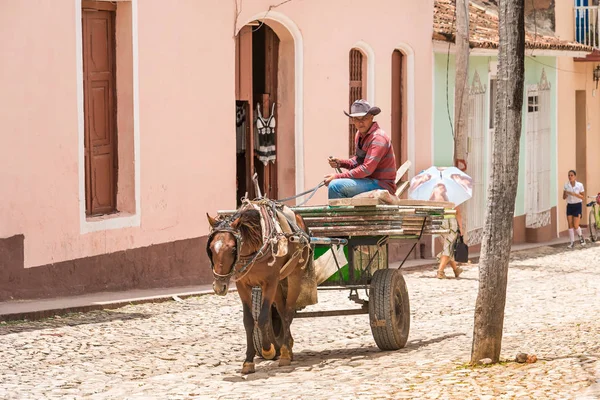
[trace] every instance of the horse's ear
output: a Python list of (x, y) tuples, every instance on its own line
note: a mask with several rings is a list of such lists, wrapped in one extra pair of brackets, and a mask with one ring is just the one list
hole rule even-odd
[(241, 217), (236, 218), (230, 225), (232, 227), (230, 228), (237, 229), (241, 221)]
[(209, 224), (212, 227), (210, 228), (214, 228), (215, 224), (216, 224), (216, 220), (213, 218), (207, 213), (207, 217)]

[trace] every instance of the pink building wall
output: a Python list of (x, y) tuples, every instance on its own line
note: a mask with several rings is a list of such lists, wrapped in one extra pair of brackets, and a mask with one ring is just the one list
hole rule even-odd
[[(577, 159), (581, 157), (586, 157), (586, 176), (582, 177), (582, 172), (578, 173), (578, 179), (585, 180), (586, 188), (586, 195), (594, 195), (600, 192), (600, 159), (596, 154), (600, 146), (600, 90), (596, 90), (596, 84), (593, 80), (593, 70), (599, 62), (576, 62), (572, 58), (558, 57), (558, 102), (557, 106), (558, 114), (558, 175), (559, 179), (558, 224), (559, 233), (568, 230), (566, 218), (566, 203), (562, 198), (562, 188), (567, 179), (567, 174), (570, 169), (576, 169)], [(561, 39), (570, 40), (575, 40), (573, 9), (573, 2), (560, 1), (555, 3), (556, 27), (556, 33)], [(584, 153), (576, 151), (576, 91), (586, 91), (586, 122), (587, 126), (586, 139), (586, 149)], [(582, 224), (587, 224), (587, 214), (585, 206)]]
[[(146, 0), (133, 2), (133, 36), (132, 89), (134, 104), (120, 104), (135, 120), (119, 122), (119, 129), (137, 132), (136, 142), (127, 144), (129, 151), (137, 145), (134, 159), (123, 165), (124, 173), (136, 178), (133, 186), (119, 187), (121, 196), (138, 196), (132, 211), (112, 218), (115, 229), (95, 229), (81, 212), (80, 85), (78, 77), (77, 1), (38, 1), (4, 0), (0, 1), (0, 88), (0, 183), (0, 239), (24, 234), (24, 268), (29, 268), (202, 236), (208, 233), (205, 213), (235, 207), (235, 129), (234, 28), (235, 2), (173, 1)], [(284, 15), (300, 32), (303, 44), (302, 87), (304, 163), (303, 185), (307, 188), (316, 185), (329, 170), (325, 159), (330, 155), (347, 155), (347, 119), (342, 112), (348, 101), (348, 53), (357, 41), (368, 43), (375, 55), (375, 103), (384, 110), (378, 119), (384, 130), (391, 132), (391, 55), (397, 47), (413, 49), (414, 75), (407, 77), (414, 89), (414, 98), (408, 99), (414, 112), (408, 124), (414, 124), (414, 137), (408, 138), (415, 149), (414, 171), (426, 168), (431, 163), (432, 55), (432, 23), (433, 1), (387, 0), (371, 5), (358, 1), (299, 2), (293, 0), (273, 10), (272, 15)], [(269, 9), (271, 1), (244, 1), (236, 29)], [(294, 191), (288, 180), (294, 169), (286, 168), (282, 191)], [(295, 74), (295, 68), (288, 59), (279, 62), (289, 74)], [(325, 202), (325, 189), (313, 199), (312, 204)], [(281, 149), (283, 156), (293, 157), (293, 149)], [(290, 100), (300, 88), (293, 87), (288, 95)]]

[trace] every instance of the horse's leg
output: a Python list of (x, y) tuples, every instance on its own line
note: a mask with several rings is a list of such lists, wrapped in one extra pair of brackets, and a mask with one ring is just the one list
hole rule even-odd
[(246, 334), (247, 347), (246, 352), (246, 358), (243, 364), (242, 370), (242, 374), (249, 374), (255, 372), (255, 368), (254, 359), (256, 352), (253, 341), (254, 319), (252, 313), (252, 307), (251, 288), (247, 286), (239, 284), (237, 285), (238, 293), (242, 301), (243, 307), (243, 321)]
[(275, 304), (278, 311), (280, 315), (282, 320), (283, 330), (284, 335), (283, 344), (280, 350), (279, 366), (285, 366), (290, 364), (291, 358), (288, 349), (285, 345), (290, 334), (289, 330), (289, 326), (287, 314), (286, 303), (283, 292), (281, 284), (278, 284), (275, 299)]
[(268, 328), (271, 323), (271, 309), (277, 291), (278, 283), (279, 282), (275, 281), (262, 285), (262, 304), (258, 319), (258, 328), (260, 329), (262, 338), (262, 354), (265, 359), (270, 360), (274, 359), (276, 355), (276, 350), (274, 345), (271, 341), (272, 339)]
[(285, 311), (282, 315), (284, 323), (284, 338), (280, 353), (280, 359), (279, 366), (285, 366), (290, 365), (293, 358), (293, 338), (291, 332), (291, 325), (296, 309), (296, 304), (301, 290), (302, 276), (303, 272), (300, 268), (296, 267), (296, 270), (291, 275), (287, 277), (288, 285), (287, 295), (285, 299)]

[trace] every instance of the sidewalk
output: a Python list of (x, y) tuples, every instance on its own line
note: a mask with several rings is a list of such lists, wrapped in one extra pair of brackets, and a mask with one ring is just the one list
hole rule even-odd
[[(104, 309), (115, 309), (126, 305), (151, 302), (161, 302), (208, 294), (212, 294), (212, 285), (205, 285), (127, 291), (119, 292), (104, 292), (85, 295), (46, 299), (0, 302), (0, 321), (34, 320), (76, 312), (85, 312)], [(402, 268), (403, 271), (412, 272), (436, 267), (437, 263), (435, 259), (415, 259), (406, 261)], [(532, 243), (513, 245), (511, 251), (515, 252), (545, 246), (562, 246), (568, 244), (568, 238), (563, 237), (542, 243)], [(470, 261), (477, 264), (479, 257), (479, 253), (470, 254)], [(390, 263), (390, 268), (398, 268), (400, 262)], [(229, 290), (235, 290), (234, 286)]]
[[(569, 237), (559, 237), (548, 242), (536, 243), (529, 243), (515, 244), (511, 246), (511, 253), (546, 246), (555, 247), (566, 246), (569, 242)], [(420, 270), (430, 267), (432, 268), (437, 266), (437, 260), (433, 257), (428, 259), (410, 259), (406, 261), (402, 267), (402, 269), (407, 271)], [(470, 262), (474, 263), (478, 263), (480, 252), (470, 253), (469, 258)], [(398, 268), (401, 262), (396, 262), (394, 263), (390, 263), (390, 268)], [(589, 239), (589, 236), (584, 229), (584, 236)]]

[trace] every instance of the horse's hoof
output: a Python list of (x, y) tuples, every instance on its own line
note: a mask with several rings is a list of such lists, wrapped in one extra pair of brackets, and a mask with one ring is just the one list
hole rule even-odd
[(279, 367), (285, 367), (291, 365), (291, 359), (282, 357), (279, 360)]
[(290, 364), (293, 359), (293, 355), (292, 351), (285, 345), (281, 347), (280, 352), (280, 361), (279, 366), (286, 366), (290, 365)]
[(262, 349), (261, 351), (262, 351), (263, 358), (267, 359), (265, 360), (270, 360), (274, 359), (276, 355), (276, 351), (274, 346), (272, 343), (270, 349), (266, 351), (267, 350)]
[(243, 367), (241, 373), (245, 375), (250, 374), (255, 372), (255, 364), (252, 362), (244, 362)]

